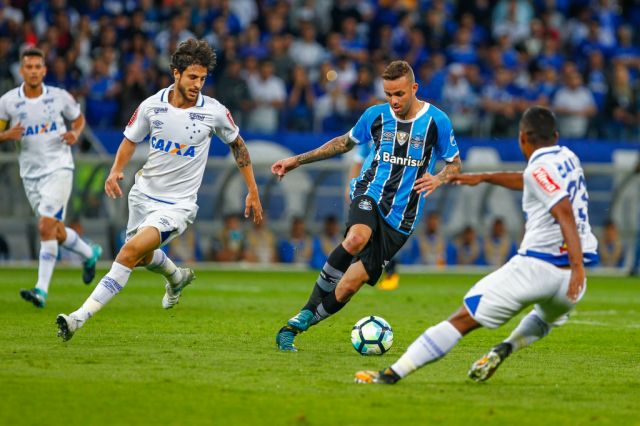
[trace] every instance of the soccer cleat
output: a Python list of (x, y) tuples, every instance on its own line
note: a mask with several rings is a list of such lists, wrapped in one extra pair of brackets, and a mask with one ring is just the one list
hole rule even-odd
[(47, 295), (48, 294), (37, 288), (29, 290), (25, 289), (21, 289), (20, 294), (23, 299), (28, 302), (33, 303), (34, 306), (40, 308), (44, 308), (45, 306)]
[(61, 337), (64, 343), (65, 342), (69, 341), (80, 327), (80, 321), (73, 316), (68, 316), (64, 314), (59, 314), (56, 320), (56, 324), (58, 325), (58, 330), (57, 337)]
[(194, 280), (196, 279), (196, 277), (193, 270), (188, 268), (177, 268), (181, 271), (183, 279), (180, 283), (176, 285), (171, 285), (167, 280), (166, 287), (166, 292), (162, 300), (162, 305), (164, 309), (168, 309), (173, 308), (174, 305), (178, 304), (178, 301), (181, 296), (182, 290)]
[(95, 267), (97, 259), (102, 255), (103, 251), (102, 247), (96, 244), (90, 244), (93, 252), (93, 256), (89, 259), (85, 259), (83, 263), (83, 282), (86, 284), (90, 284), (95, 277), (96, 273), (96, 269)]
[(470, 378), (477, 382), (487, 380), (492, 376), (499, 366), (512, 352), (512, 346), (508, 343), (501, 343), (490, 349), (490, 351), (485, 356), (475, 363), (473, 364), (468, 373)]
[(397, 288), (399, 284), (399, 274), (395, 273), (389, 276), (386, 275), (380, 284), (379, 287), (382, 290), (393, 290)]
[(396, 383), (402, 378), (394, 372), (391, 368), (387, 368), (380, 371), (360, 371), (356, 373), (354, 381), (361, 384), (386, 384), (391, 385)]
[(276, 342), (280, 350), (285, 351), (297, 352), (294, 343), (295, 336), (301, 332), (296, 328), (288, 325), (281, 328), (278, 333), (276, 337)]
[(311, 311), (307, 310), (302, 310), (299, 314), (290, 319), (287, 324), (292, 327), (296, 328), (300, 331), (303, 332), (308, 330), (314, 317), (314, 315)]

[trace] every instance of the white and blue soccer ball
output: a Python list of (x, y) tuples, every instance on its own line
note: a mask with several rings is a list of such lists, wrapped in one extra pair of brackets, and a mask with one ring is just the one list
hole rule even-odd
[(369, 316), (362, 319), (356, 323), (352, 330), (351, 337), (352, 344), (355, 350), (362, 355), (381, 355), (387, 352), (391, 347), (393, 343), (393, 331), (390, 325), (383, 318), (375, 316)]

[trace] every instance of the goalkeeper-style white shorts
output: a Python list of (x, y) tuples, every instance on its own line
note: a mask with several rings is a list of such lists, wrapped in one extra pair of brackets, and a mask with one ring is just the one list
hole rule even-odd
[(73, 169), (59, 169), (53, 172), (35, 179), (26, 178), (22, 180), (26, 195), (33, 210), (37, 217), (46, 217), (64, 221), (66, 216), (67, 206), (71, 194), (73, 183)]
[[(575, 308), (575, 303), (570, 302), (566, 294), (568, 289), (571, 273), (570, 269), (561, 269), (547, 262), (531, 257), (516, 255), (503, 267), (487, 276), (470, 289), (464, 298), (464, 305), (473, 318), (484, 327), (491, 329), (500, 327), (528, 306), (533, 305), (536, 313), (546, 323), (560, 326), (566, 323), (570, 312)], [(586, 281), (582, 292), (579, 296), (578, 301), (582, 298), (586, 290)]]
[(173, 204), (151, 198), (140, 192), (135, 184), (128, 195), (129, 217), (126, 233), (126, 241), (129, 241), (141, 229), (150, 226), (159, 230), (161, 242), (159, 247), (166, 245), (173, 239), (182, 234), (186, 228), (194, 222), (199, 206), (194, 202), (183, 202)]

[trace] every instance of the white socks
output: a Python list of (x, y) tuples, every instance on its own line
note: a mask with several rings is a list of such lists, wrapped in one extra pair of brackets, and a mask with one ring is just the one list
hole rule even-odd
[(161, 249), (156, 249), (153, 254), (153, 259), (151, 263), (146, 266), (149, 271), (163, 275), (168, 280), (171, 285), (178, 285), (182, 280), (182, 273)]
[(73, 229), (66, 227), (67, 238), (61, 245), (67, 249), (76, 253), (80, 255), (86, 259), (90, 259), (93, 255), (93, 251), (90, 245), (79, 237), (79, 236)]
[(85, 321), (95, 314), (117, 294), (124, 288), (131, 273), (130, 269), (114, 261), (111, 269), (107, 275), (103, 277), (90, 296), (81, 308), (70, 314), (80, 321), (79, 328), (83, 325)]
[(411, 344), (407, 350), (397, 362), (391, 366), (392, 370), (401, 377), (403, 378), (418, 368), (442, 358), (455, 347), (462, 337), (459, 331), (448, 321), (444, 321), (428, 329), (415, 341)]
[(40, 290), (46, 294), (47, 293), (57, 258), (58, 254), (58, 242), (55, 240), (50, 240), (46, 241), (41, 241), (41, 246), (39, 258), (38, 280), (36, 286), (36, 288)]
[(548, 335), (551, 330), (554, 326), (545, 322), (537, 315), (536, 315), (535, 310), (528, 314), (523, 318), (518, 326), (504, 342), (511, 344), (512, 348), (512, 352), (527, 347), (532, 343)]

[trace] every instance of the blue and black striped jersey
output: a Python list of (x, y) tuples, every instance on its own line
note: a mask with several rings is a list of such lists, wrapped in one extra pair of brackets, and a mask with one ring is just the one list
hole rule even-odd
[(413, 120), (398, 120), (388, 103), (374, 106), (366, 111), (348, 134), (357, 145), (372, 144), (372, 148), (364, 162), (361, 174), (350, 183), (352, 200), (359, 196), (368, 195), (376, 200), (381, 213), (389, 225), (403, 234), (411, 234), (419, 220), (424, 204), (425, 199), (413, 189), (415, 180), (427, 172), (433, 174), (436, 160), (441, 158), (450, 163), (458, 154), (458, 149), (450, 120), (446, 114), (432, 105), (426, 103)]

